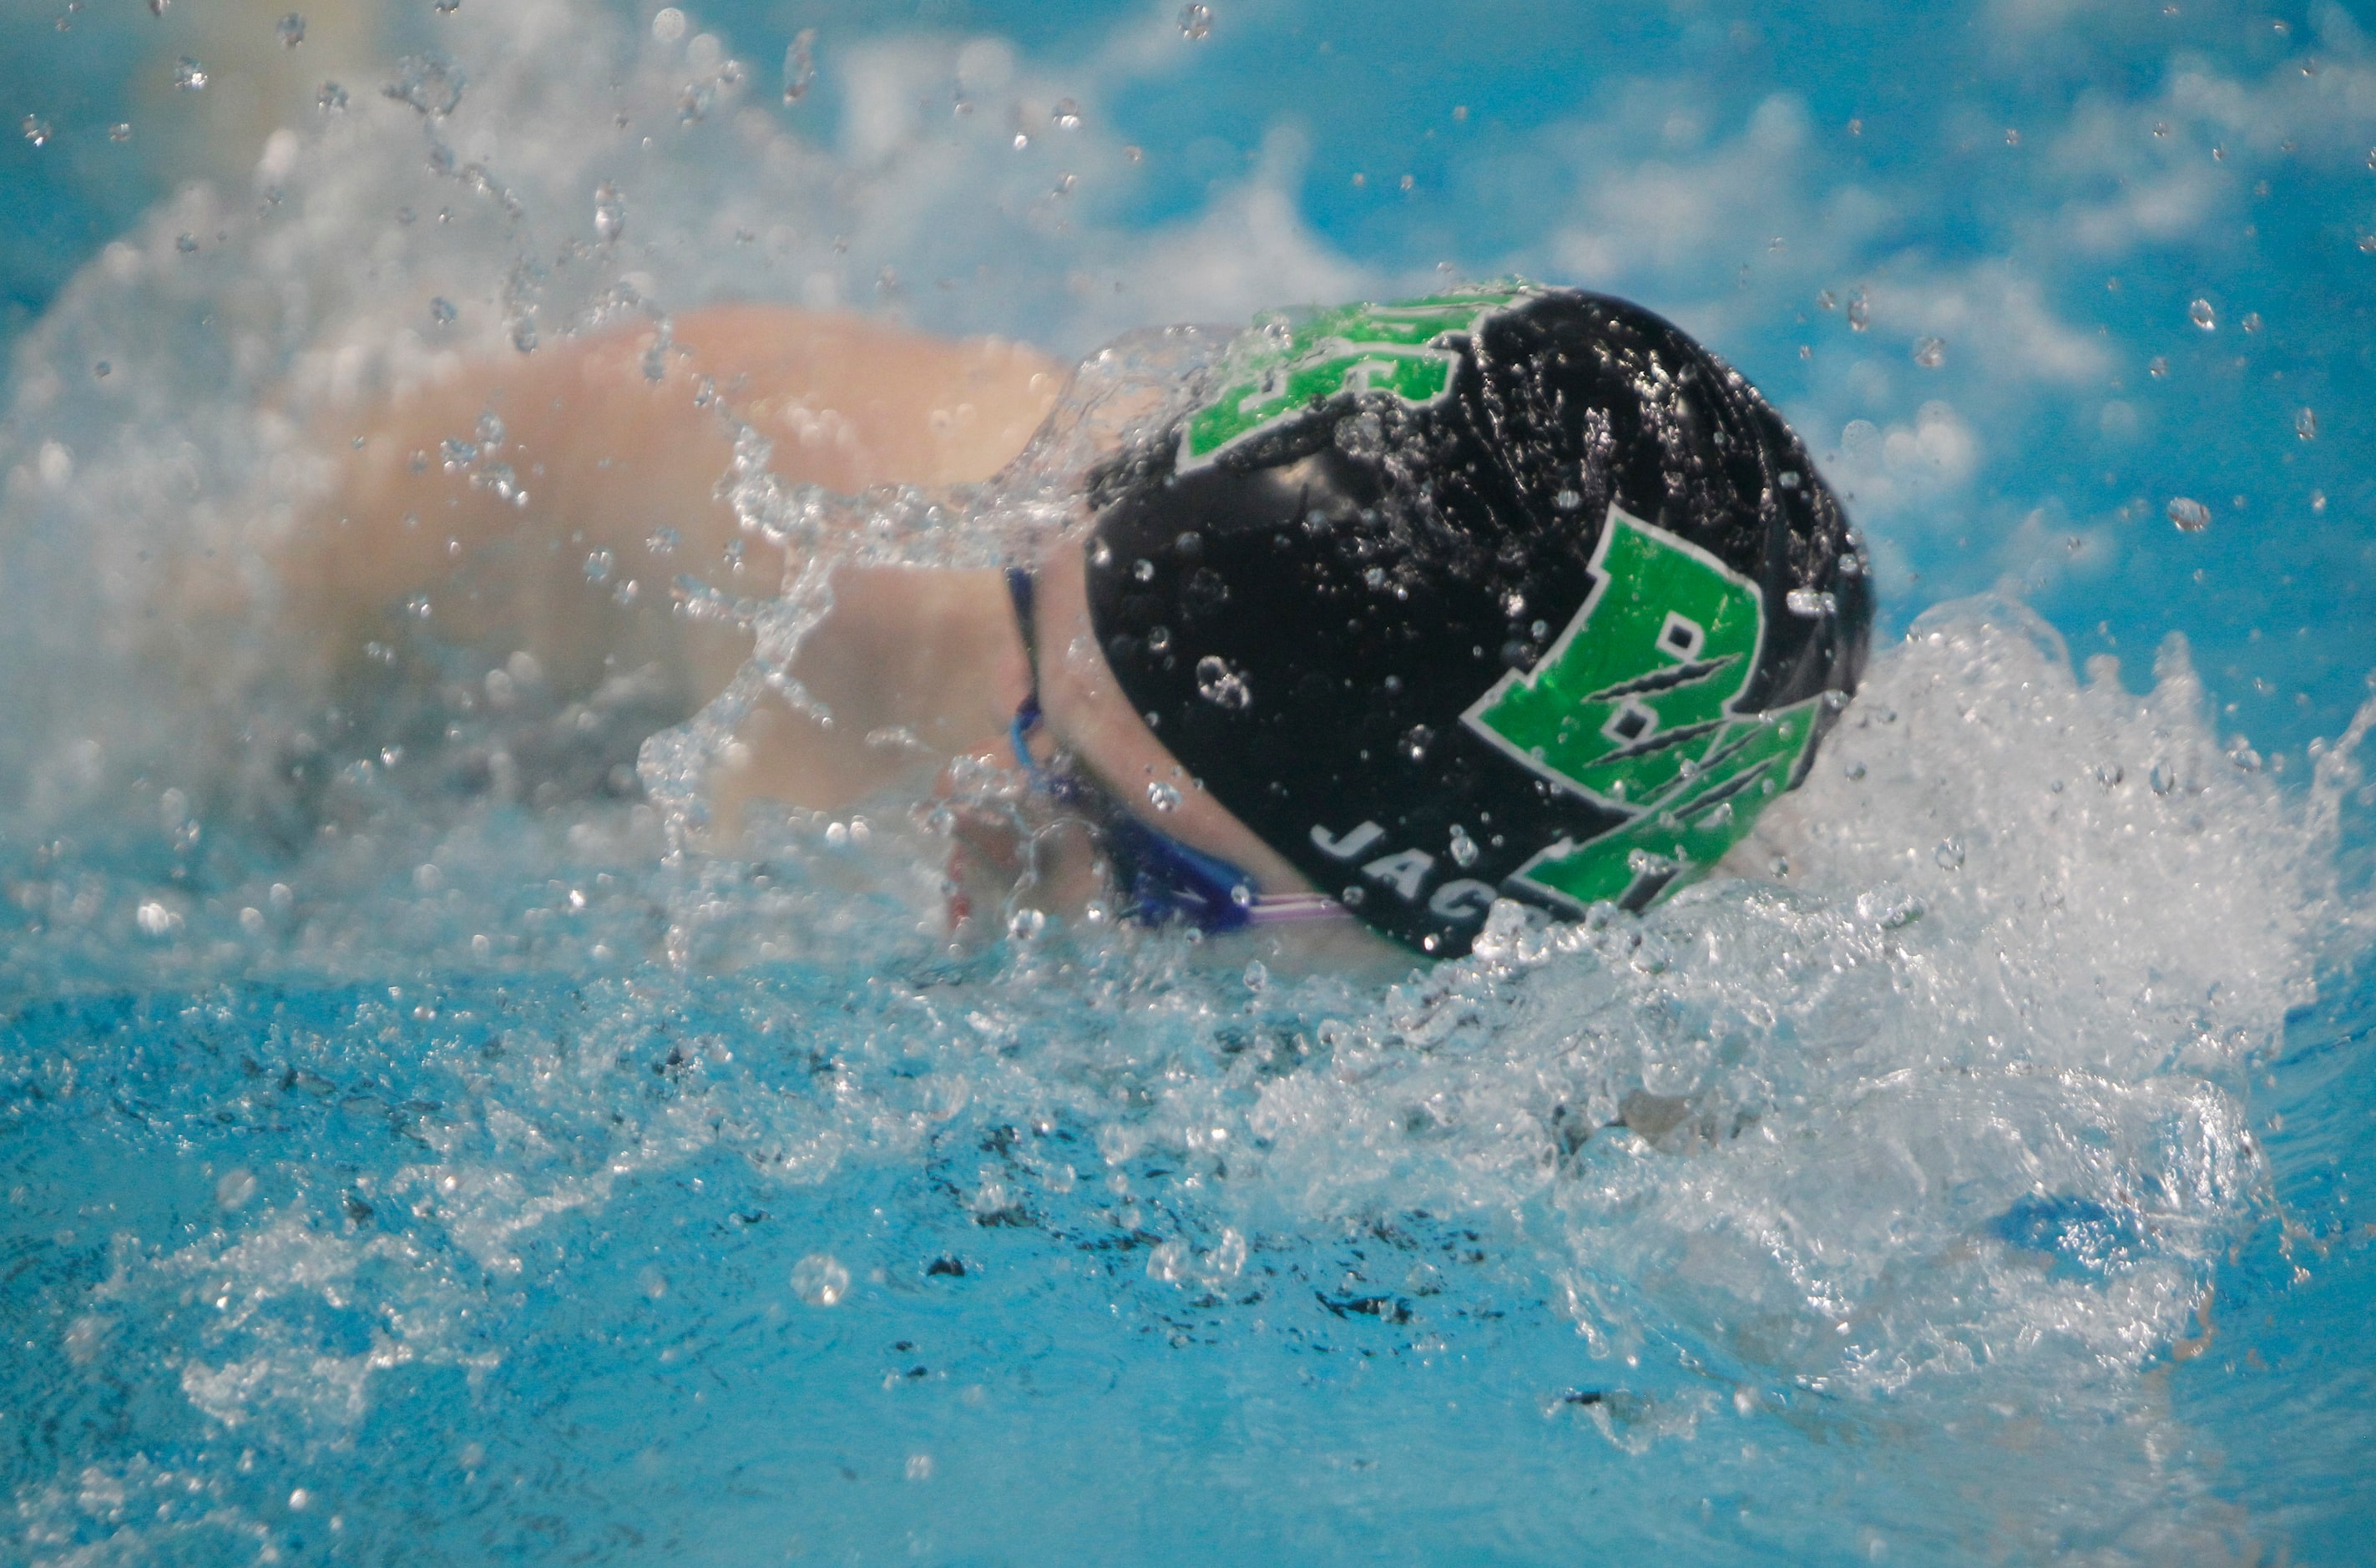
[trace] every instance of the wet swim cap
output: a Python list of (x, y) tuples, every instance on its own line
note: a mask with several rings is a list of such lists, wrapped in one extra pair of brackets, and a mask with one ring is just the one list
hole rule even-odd
[(1119, 683), (1174, 755), (1259, 837), (1375, 928), (1434, 955), (1465, 953), (1497, 895), (1574, 915), (1604, 898), (1635, 909), (1720, 858), (1776, 795), (1796, 782), (1864, 659), (1871, 607), (1863, 565), (1840, 507), (1794, 434), (1743, 379), (1660, 317), (1614, 298), (1513, 284), (1265, 319), (1234, 342), (1179, 419), (1096, 478), (1087, 579), (1092, 624)]

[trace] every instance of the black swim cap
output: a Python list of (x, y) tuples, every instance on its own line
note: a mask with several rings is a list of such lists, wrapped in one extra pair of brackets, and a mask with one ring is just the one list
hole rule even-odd
[(1720, 858), (1770, 800), (1798, 780), (1864, 661), (1871, 608), (1864, 564), (1840, 507), (1794, 434), (1746, 381), (1666, 321), (1624, 301), (1509, 283), (1418, 300), (1265, 318), (1208, 372), (1188, 411), (1115, 460), (1092, 481), (1087, 583), (1092, 624), (1118, 683), (1174, 756), (1254, 833), (1374, 928), (1433, 955), (1465, 954), (1497, 895), (1574, 915), (1604, 898), (1635, 909)]

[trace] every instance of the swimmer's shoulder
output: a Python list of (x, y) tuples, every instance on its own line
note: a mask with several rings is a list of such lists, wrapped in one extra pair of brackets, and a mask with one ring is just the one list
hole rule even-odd
[(1051, 410), (1068, 376), (1065, 365), (1028, 345), (992, 335), (949, 339), (859, 315), (745, 302), (706, 306), (677, 316), (671, 327), (685, 373), (707, 376), (745, 421), (772, 439), (811, 445), (858, 443), (867, 448), (875, 482), (953, 483), (984, 480), (1016, 456)]

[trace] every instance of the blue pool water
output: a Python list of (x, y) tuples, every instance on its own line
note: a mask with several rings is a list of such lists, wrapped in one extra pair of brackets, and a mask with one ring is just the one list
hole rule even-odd
[[(1689, 1562), (2357, 1562), (2376, 1511), (2376, 1244), (2370, 794), (2358, 757), (2376, 528), (2376, 47), (2347, 8), (2003, 0), (1985, 7), (1222, 4), (1191, 39), (1176, 6), (980, 6), (318, 7), (291, 48), (274, 6), (18, 7), (4, 20), (2, 150), (0, 279), (16, 303), (0, 428), (0, 1483), (6, 1562), (1549, 1562), (1628, 1550)], [(1623, 292), (1678, 318), (1750, 374), (1805, 434), (1875, 547), (1887, 646), (1812, 777), (1717, 877), (1648, 915), (1498, 933), (1468, 962), (1406, 974), (1310, 975), (1246, 946), (1078, 929), (953, 953), (932, 904), (936, 850), (901, 810), (778, 825), (739, 858), (674, 851), (670, 814), (699, 792), (658, 745), (636, 790), (524, 802), (456, 781), (545, 733), (456, 710), (451, 767), (330, 759), (302, 801), (259, 766), (313, 727), (267, 624), (160, 626), (160, 583), (198, 559), (249, 573), (320, 467), (309, 411), (627, 315), (741, 296), (850, 307), (1083, 353), (1123, 329), (1514, 271)], [(810, 28), (814, 80), (787, 101), (786, 51)], [(964, 555), (988, 523), (913, 546)]]

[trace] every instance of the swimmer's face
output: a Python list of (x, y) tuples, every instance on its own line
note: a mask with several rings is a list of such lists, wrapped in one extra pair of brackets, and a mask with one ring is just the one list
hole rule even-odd
[(1167, 750), (1118, 686), (1099, 647), (1087, 607), (1085, 559), (1077, 542), (1066, 541), (1052, 552), (1037, 573), (1036, 610), (1041, 706), (1051, 733), (1102, 787), (1136, 817), (1163, 835), (1229, 861), (1253, 875), (1262, 894), (1315, 891), (1312, 884), (1206, 790)]

